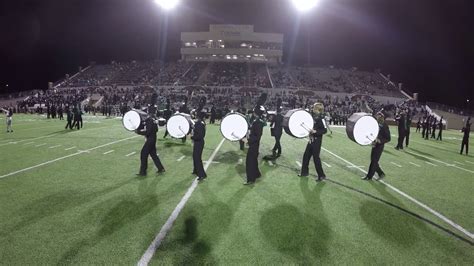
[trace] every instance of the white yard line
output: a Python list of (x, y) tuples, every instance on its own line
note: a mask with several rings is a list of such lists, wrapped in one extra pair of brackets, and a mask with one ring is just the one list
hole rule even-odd
[[(379, 182), (385, 185), (392, 190), (411, 201), (426, 210), (439, 218), (445, 222), (458, 230), (467, 236), (471, 239), (474, 239), (474, 234), (470, 232), (464, 228), (438, 212), (407, 194), (395, 187), (391, 185), (383, 180), (381, 180), (377, 182)], [(323, 148), (321, 149), (325, 151), (348, 164), (355, 166), (354, 164), (343, 158), (326, 149), (327, 148)], [(362, 172), (366, 174), (368, 173), (364, 170), (360, 168), (356, 167), (358, 169)]]
[(42, 143), (42, 144), (35, 145), (35, 147), (40, 147), (46, 145), (46, 143)]
[(465, 162), (470, 164), (474, 164), (474, 162), (469, 161), (465, 160)]
[(408, 162), (411, 164), (417, 167), (421, 167), (421, 166), (415, 163), (411, 162)]
[(181, 161), (187, 156), (182, 155), (184, 156), (182, 156), (176, 160), (179, 162)]
[(65, 151), (71, 150), (77, 147), (75, 146), (72, 147), (64, 149), (67, 150)]
[(34, 142), (29, 142), (22, 145), (28, 145), (36, 143)]
[(402, 168), (402, 166), (394, 162), (389, 162), (392, 164), (400, 168)]
[[(189, 199), (196, 188), (199, 182), (196, 178), (188, 189), (186, 193), (175, 208), (172, 213), (168, 219), (145, 252), (137, 264), (141, 266), (148, 265), (158, 247), (159, 247), (169, 231), (170, 231), (175, 221)], [(222, 140), (211, 155), (204, 167), (206, 171), (215, 157), (217, 153), (223, 144), (226, 139), (222, 139)]]
[(61, 157), (42, 163), (29, 167), (16, 171), (0, 176), (0, 179), (14, 175), (34, 169), (39, 167), (53, 163), (67, 158), (76, 156), (86, 152), (88, 152), (104, 147), (128, 140), (138, 137), (139, 136), (135, 136), (131, 137), (108, 143), (83, 151), (79, 151), (75, 153)]
[(348, 165), (345, 167), (352, 168), (361, 168), (365, 166), (358, 166), (352, 165)]
[(49, 149), (52, 149), (57, 148), (63, 145), (56, 145), (54, 146), (49, 147)]
[(124, 156), (129, 157), (133, 155), (137, 153), (136, 152), (132, 152)]
[(460, 165), (465, 165), (463, 163), (456, 161), (452, 161), (455, 163), (459, 164)]
[[(433, 161), (443, 164), (447, 166), (453, 167), (467, 172), (472, 173), (474, 174), (474, 171), (463, 168), (453, 164), (449, 164), (445, 162), (435, 159), (431, 157), (427, 156), (412, 152), (408, 151), (406, 151), (407, 153), (414, 154), (414, 155), (422, 157), (430, 160)], [(468, 162), (467, 160), (466, 162)], [(430, 162), (429, 164), (431, 164)]]
[(113, 152), (114, 152), (114, 150), (110, 150), (108, 151), (103, 153), (103, 155), (109, 154)]
[(324, 164), (329, 168), (333, 167), (329, 164), (325, 162), (322, 163)]
[(302, 165), (299, 161), (295, 161), (296, 164), (300, 167), (302, 167)]
[(427, 164), (437, 167), (437, 165), (430, 162), (424, 162)]

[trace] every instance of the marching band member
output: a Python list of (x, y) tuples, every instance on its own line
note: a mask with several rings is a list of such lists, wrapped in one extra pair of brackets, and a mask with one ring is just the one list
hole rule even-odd
[(282, 127), (283, 120), (283, 116), (281, 113), (282, 106), (281, 108), (282, 99), (281, 101), (280, 97), (277, 101), (277, 109), (276, 114), (273, 121), (272, 121), (270, 126), (271, 128), (271, 135), (274, 136), (275, 140), (275, 144), (272, 150), (273, 156), (275, 158), (280, 157), (282, 152), (281, 147), (280, 140), (282, 135), (283, 125)]
[(2, 108), (6, 115), (6, 119), (7, 133), (13, 133), (12, 126), (13, 108), (5, 109)]
[[(171, 117), (172, 116), (172, 112), (170, 106), (170, 101), (168, 98), (166, 101), (166, 107), (163, 113), (163, 117), (166, 121), (166, 124), (168, 121)], [(166, 126), (165, 128), (165, 133), (163, 137), (164, 138), (166, 138), (168, 136), (168, 132)]]
[(205, 97), (201, 100), (199, 108), (196, 110), (196, 114), (197, 120), (194, 125), (193, 131), (191, 138), (193, 142), (193, 170), (192, 174), (195, 174), (198, 178), (199, 181), (203, 180), (208, 177), (203, 166), (202, 157), (205, 141), (206, 129), (206, 125), (204, 121), (205, 119), (205, 112), (202, 111), (206, 101)]
[(250, 185), (255, 183), (256, 179), (261, 177), (261, 173), (258, 166), (258, 160), (260, 140), (263, 132), (263, 128), (266, 123), (262, 118), (266, 111), (263, 105), (259, 105), (254, 108), (254, 118), (251, 124), (248, 140), (243, 140), (247, 142), (249, 146), (246, 158), (246, 170), (247, 180), (243, 185)]
[(467, 120), (466, 125), (463, 127), (462, 132), (464, 133), (463, 136), (462, 144), (460, 154), (462, 155), (465, 146), (466, 150), (466, 155), (468, 155), (469, 141), (469, 137), (471, 124), (470, 121), (470, 116)]
[(326, 176), (322, 167), (320, 156), (320, 152), (322, 143), (323, 135), (327, 133), (327, 126), (325, 120), (323, 119), (324, 105), (321, 103), (314, 103), (312, 110), (313, 119), (314, 121), (314, 125), (312, 129), (308, 129), (310, 133), (309, 137), (309, 141), (304, 152), (301, 170), (299, 176), (304, 177), (309, 175), (309, 162), (312, 156), (314, 163), (318, 176), (317, 181), (325, 180)]
[(442, 137), (443, 125), (442, 120), (443, 122), (443, 117), (442, 115), (438, 124), (439, 132), (437, 137), (437, 141), (438, 140), (442, 141)]
[(371, 161), (368, 172), (366, 176), (361, 179), (366, 180), (372, 180), (373, 177), (376, 171), (380, 179), (385, 178), (385, 174), (382, 170), (379, 165), (379, 161), (381, 156), (383, 152), (384, 146), (385, 143), (390, 142), (391, 138), (390, 132), (383, 113), (382, 110), (376, 114), (375, 118), (378, 120), (380, 130), (376, 139), (373, 143), (373, 147), (371, 153)]
[(398, 140), (397, 145), (395, 148), (396, 150), (403, 149), (403, 143), (405, 138), (406, 130), (406, 119), (404, 110), (400, 110), (400, 112), (395, 119), (398, 123)]
[(158, 170), (157, 174), (158, 173), (162, 173), (166, 171), (165, 170), (157, 154), (156, 147), (156, 141), (158, 129), (156, 118), (156, 111), (154, 106), (150, 106), (148, 109), (148, 116), (145, 122), (145, 127), (142, 129), (138, 129), (135, 133), (145, 136), (145, 143), (141, 151), (141, 164), (139, 173), (136, 175), (141, 176), (146, 176), (147, 172), (148, 156), (150, 156)]

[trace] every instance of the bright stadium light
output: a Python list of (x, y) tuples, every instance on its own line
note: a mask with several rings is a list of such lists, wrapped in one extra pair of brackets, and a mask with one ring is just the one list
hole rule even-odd
[(293, 4), (294, 4), (295, 8), (302, 12), (308, 11), (309, 10), (315, 7), (319, 1), (320, 0), (292, 0)]
[(154, 0), (156, 4), (157, 4), (162, 8), (166, 10), (170, 10), (177, 6), (179, 4), (179, 0)]

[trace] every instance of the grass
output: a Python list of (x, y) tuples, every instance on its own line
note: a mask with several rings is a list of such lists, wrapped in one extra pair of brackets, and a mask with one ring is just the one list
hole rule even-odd
[[(330, 153), (336, 154), (366, 171), (369, 163), (370, 148), (358, 146), (347, 138), (343, 128), (333, 128), (334, 133), (323, 140), (322, 160), (332, 167), (323, 166), (330, 180), (317, 184), (313, 178), (299, 178), (296, 161), (300, 161), (306, 142), (283, 135), (283, 155), (271, 165), (261, 159), (260, 165), (263, 176), (253, 187), (242, 186), (245, 179), (244, 153), (238, 149), (238, 143), (225, 142), (207, 171), (209, 178), (198, 186), (153, 258), (151, 264), (365, 264), (452, 264), (471, 265), (474, 261), (473, 240), (434, 215), (379, 182), (366, 182), (359, 179), (365, 174)], [(14, 134), (0, 133), (0, 176), (76, 153), (76, 155), (0, 179), (0, 264), (17, 265), (44, 264), (108, 264), (135, 265), (192, 183), (192, 147), (189, 141), (183, 145), (180, 141), (160, 139), (157, 146), (167, 174), (156, 176), (150, 160), (149, 176), (142, 178), (136, 177), (143, 138), (122, 129), (120, 120), (88, 117), (81, 131), (64, 131), (64, 122), (47, 120), (43, 117), (17, 115), (14, 120)], [(395, 138), (387, 146), (380, 163), (387, 176), (385, 181), (444, 215), (470, 232), (474, 232), (474, 158), (459, 155), (461, 133), (446, 130), (444, 141), (424, 140), (412, 130), (410, 147), (402, 152), (394, 150)], [(217, 126), (208, 125), (203, 161), (207, 160), (222, 139)], [(260, 150), (262, 156), (270, 153), (273, 141), (266, 127)], [(309, 171), (315, 173), (312, 164)], [(185, 160), (176, 161), (184, 155)]]

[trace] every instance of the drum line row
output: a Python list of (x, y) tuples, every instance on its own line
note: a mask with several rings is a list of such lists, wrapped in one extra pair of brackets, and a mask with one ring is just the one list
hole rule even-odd
[[(379, 131), (379, 126), (377, 121), (371, 114), (365, 113), (354, 113), (348, 120), (346, 128), (347, 137), (361, 146), (371, 145), (377, 136)], [(314, 121), (312, 116), (306, 109), (294, 109), (288, 111), (283, 118), (283, 128), (286, 133), (291, 136), (299, 139), (308, 137), (314, 125)], [(246, 137), (249, 131), (249, 122), (243, 114), (232, 111), (223, 118), (220, 125), (220, 132), (225, 139), (233, 142), (242, 140)], [(181, 113), (176, 113), (170, 117), (168, 121), (162, 118), (157, 120), (158, 126), (165, 126), (170, 136), (177, 139), (181, 139), (190, 134), (194, 126), (194, 122), (189, 114)], [(124, 128), (129, 131), (135, 131), (143, 127), (144, 122), (148, 116), (146, 112), (139, 110), (131, 110), (123, 116), (122, 121)]]

